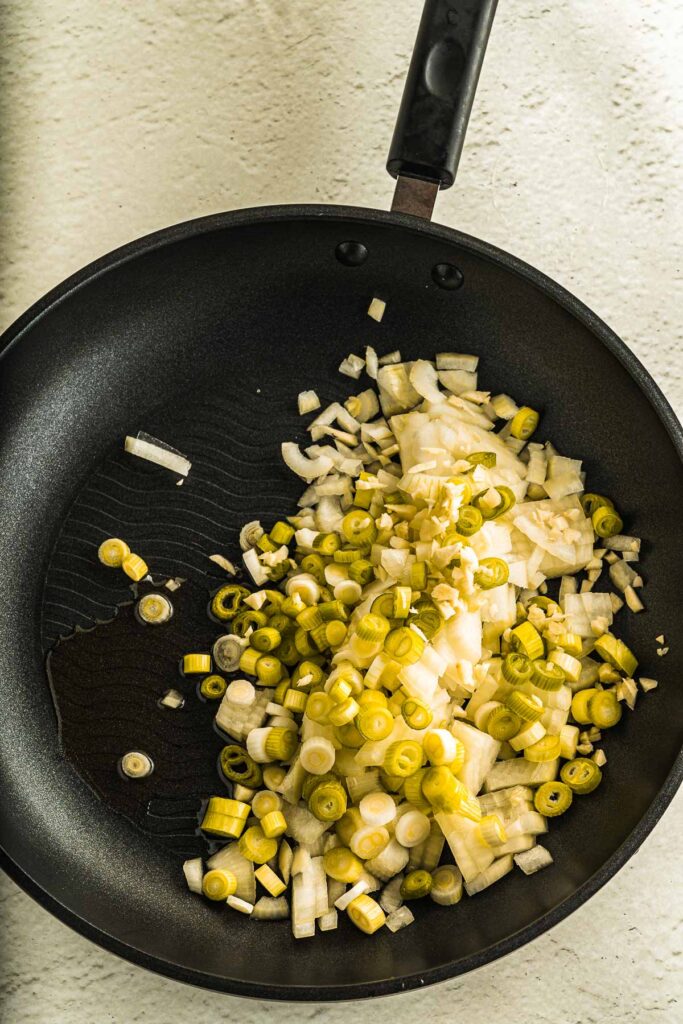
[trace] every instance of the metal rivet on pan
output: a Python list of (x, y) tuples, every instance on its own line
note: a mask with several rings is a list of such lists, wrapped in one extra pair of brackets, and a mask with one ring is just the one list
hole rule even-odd
[(453, 265), (448, 263), (438, 263), (433, 267), (431, 276), (434, 282), (440, 287), (446, 290), (455, 290), (461, 287), (464, 282), (464, 277), (461, 271)]
[(368, 256), (368, 250), (362, 243), (354, 241), (343, 241), (336, 246), (335, 253), (336, 257), (344, 266), (353, 267), (361, 266), (366, 260)]

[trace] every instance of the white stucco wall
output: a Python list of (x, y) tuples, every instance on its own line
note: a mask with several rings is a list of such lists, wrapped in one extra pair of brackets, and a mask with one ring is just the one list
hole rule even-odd
[[(388, 206), (392, 188), (383, 166), (421, 5), (418, 0), (149, 0), (2, 0), (0, 15), (0, 328), (68, 274), (116, 245), (170, 223), (236, 206), (305, 200)], [(681, 342), (681, 138), (682, 82), (676, 40), (683, 29), (683, 0), (554, 0), (502, 0), (488, 51), (457, 186), (439, 198), (436, 219), (488, 239), (542, 268), (593, 307), (635, 350), (678, 410), (683, 413), (683, 346)], [(533, 944), (472, 976), (422, 992), (355, 1007), (300, 1007), (296, 1019), (406, 1021), (422, 1016), (442, 1022), (601, 1024), (674, 1024), (683, 1019), (681, 956), (683, 801), (680, 796), (628, 867), (582, 910)], [(133, 968), (72, 934), (3, 878), (0, 884), (0, 1023), (5, 1024), (175, 1024), (240, 1018), (245, 1024), (286, 1021), (291, 1010), (186, 989)]]

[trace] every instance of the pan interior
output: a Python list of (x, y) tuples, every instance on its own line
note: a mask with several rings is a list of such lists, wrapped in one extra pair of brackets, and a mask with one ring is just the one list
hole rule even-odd
[[(29, 322), (4, 360), (0, 383), (1, 429), (0, 667), (4, 831), (7, 853), (31, 881), (94, 937), (140, 962), (207, 985), (256, 994), (321, 998), (397, 989), (461, 972), (503, 951), (576, 896), (639, 827), (677, 759), (683, 718), (682, 656), (675, 643), (666, 659), (657, 658), (655, 635), (680, 636), (681, 612), (677, 594), (683, 484), (677, 450), (649, 399), (612, 351), (600, 343), (580, 306), (556, 301), (540, 275), (525, 274), (484, 246), (446, 231), (369, 213), (311, 212), (220, 218), (139, 246), (67, 290)], [(356, 387), (335, 372), (342, 358), (367, 344), (411, 358), (452, 350), (479, 353), (481, 385), (511, 394), (543, 412), (541, 434), (565, 454), (583, 458), (592, 488), (611, 494), (623, 510), (628, 530), (644, 537), (645, 615), (621, 617), (623, 634), (640, 656), (642, 673), (660, 679), (660, 686), (605, 744), (609, 763), (602, 788), (553, 826), (547, 842), (557, 864), (532, 880), (518, 872), (458, 908), (418, 907), (416, 925), (395, 936), (381, 934), (370, 941), (344, 926), (295, 951), (287, 924), (259, 925), (207, 905), (185, 893), (176, 854), (109, 809), (66, 763), (58, 742), (55, 713), (45, 679), (44, 652), (58, 636), (105, 618), (126, 595), (95, 562), (95, 547), (104, 533), (127, 535), (160, 574), (187, 576), (201, 591), (217, 576), (207, 555), (237, 556), (236, 536), (244, 520), (292, 513), (301, 488), (278, 459), (281, 440), (306, 438), (296, 411), (297, 392), (314, 387), (324, 404)], [(122, 436), (145, 429), (184, 451), (194, 466), (180, 489), (164, 472), (129, 466), (120, 453)], [(364, 263), (348, 267), (334, 255), (342, 241), (359, 242), (368, 249)], [(450, 263), (463, 274), (463, 287), (451, 290), (434, 283), (433, 267)], [(373, 295), (388, 302), (380, 325), (365, 313)]]

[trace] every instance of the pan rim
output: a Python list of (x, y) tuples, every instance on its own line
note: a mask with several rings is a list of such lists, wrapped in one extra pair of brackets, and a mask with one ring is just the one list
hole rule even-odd
[[(0, 359), (8, 353), (42, 316), (90, 282), (118, 266), (157, 249), (202, 234), (259, 223), (293, 220), (334, 220), (384, 224), (407, 229), (410, 233), (425, 234), (458, 246), (502, 266), (533, 284), (578, 320), (618, 359), (645, 395), (663, 425), (679, 457), (683, 463), (683, 429), (666, 397), (639, 359), (602, 320), (570, 292), (537, 269), (498, 247), (465, 233), (412, 216), (361, 207), (308, 204), (244, 208), (185, 221), (141, 237), (114, 250), (77, 271), (40, 298), (0, 336)], [(295, 1002), (349, 1000), (406, 991), (465, 974), (510, 953), (555, 926), (600, 890), (635, 853), (665, 811), (683, 780), (683, 749), (678, 754), (665, 781), (647, 811), (622, 844), (593, 876), (553, 909), (519, 931), (477, 953), (419, 973), (375, 982), (352, 983), (347, 986), (285, 986), (228, 979), (193, 970), (145, 952), (121, 941), (73, 912), (25, 872), (6, 849), (0, 849), (0, 865), (24, 890), (53, 915), (89, 940), (133, 963), (179, 981), (240, 996)]]

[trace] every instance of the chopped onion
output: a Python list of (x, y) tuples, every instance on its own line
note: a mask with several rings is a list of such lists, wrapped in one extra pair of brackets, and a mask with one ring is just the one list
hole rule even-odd
[(385, 924), (387, 928), (394, 933), (413, 923), (415, 919), (411, 910), (406, 906), (402, 906), (387, 916)]
[(368, 308), (368, 315), (377, 322), (381, 322), (383, 318), (386, 308), (386, 302), (380, 298), (374, 297), (371, 302)]
[(410, 383), (417, 393), (426, 399), (431, 402), (439, 403), (443, 400), (443, 396), (438, 387), (438, 376), (433, 364), (425, 360), (418, 360), (412, 364), (409, 376)]
[(265, 584), (268, 580), (268, 574), (259, 559), (259, 557), (255, 548), (251, 549), (243, 553), (243, 560), (244, 564), (251, 576), (257, 586)]
[(244, 525), (240, 531), (239, 540), (240, 548), (244, 553), (255, 546), (264, 534), (264, 530), (258, 520), (254, 520)]
[(341, 911), (345, 911), (349, 905), (355, 898), (368, 892), (368, 882), (362, 879), (336, 899), (334, 906)]
[(499, 419), (511, 420), (520, 409), (510, 396), (505, 394), (498, 394), (492, 398), (490, 403)]
[(316, 459), (309, 459), (302, 453), (298, 445), (292, 442), (284, 442), (281, 446), (283, 460), (289, 468), (303, 479), (310, 481), (324, 476), (333, 466), (332, 460), (325, 456), (320, 456)]
[(636, 593), (633, 586), (627, 586), (624, 592), (624, 596), (628, 607), (634, 614), (644, 610), (644, 605)]
[(530, 875), (552, 864), (553, 860), (551, 853), (541, 845), (537, 845), (527, 851), (514, 855), (513, 859), (515, 863), (526, 875)]
[(254, 909), (254, 905), (234, 895), (232, 895), (227, 897), (227, 905), (237, 911), (246, 915), (251, 915)]
[(402, 361), (401, 353), (398, 349), (383, 356), (379, 360), (379, 365), (381, 366), (399, 363)]
[(235, 704), (246, 706), (253, 704), (256, 698), (256, 692), (254, 686), (247, 679), (236, 679), (231, 682), (228, 687), (225, 695), (229, 701)]
[(301, 391), (298, 396), (298, 410), (300, 415), (305, 415), (318, 409), (321, 404), (317, 393), (313, 390)]
[(355, 379), (359, 378), (365, 365), (365, 361), (357, 355), (351, 354), (339, 365), (339, 372), (344, 375)]
[(178, 691), (174, 689), (169, 689), (159, 701), (160, 705), (174, 709), (179, 709), (184, 705), (185, 700), (182, 694)]
[(252, 919), (257, 920), (279, 920), (288, 918), (290, 915), (290, 910), (288, 900), (284, 895), (279, 897), (261, 897), (256, 903), (251, 914)]
[(438, 378), (442, 386), (454, 395), (459, 396), (464, 396), (470, 392), (476, 392), (477, 384), (477, 374), (463, 369), (454, 369), (450, 370), (438, 370)]
[(233, 563), (223, 556), (219, 554), (209, 555), (209, 560), (220, 566), (223, 569), (229, 574), (235, 576), (237, 571)]
[(203, 890), (202, 886), (203, 876), (203, 866), (201, 857), (186, 860), (183, 864), (183, 871), (188, 888), (190, 891), (201, 895)]
[(380, 403), (385, 416), (392, 416), (412, 408), (420, 402), (420, 396), (411, 383), (409, 377), (412, 363), (400, 363), (381, 367), (378, 372), (377, 381), (380, 391)]
[(366, 362), (366, 372), (370, 378), (376, 380), (378, 371), (378, 357), (375, 349), (367, 345), (365, 358)]
[(139, 432), (136, 437), (126, 436), (123, 449), (128, 453), (153, 463), (177, 473), (182, 477), (187, 477), (191, 468), (191, 462), (179, 452), (155, 438), (143, 432)]
[(475, 355), (447, 352), (443, 353), (437, 353), (435, 358), (437, 370), (458, 370), (470, 372), (474, 372), (478, 369), (479, 357)]

